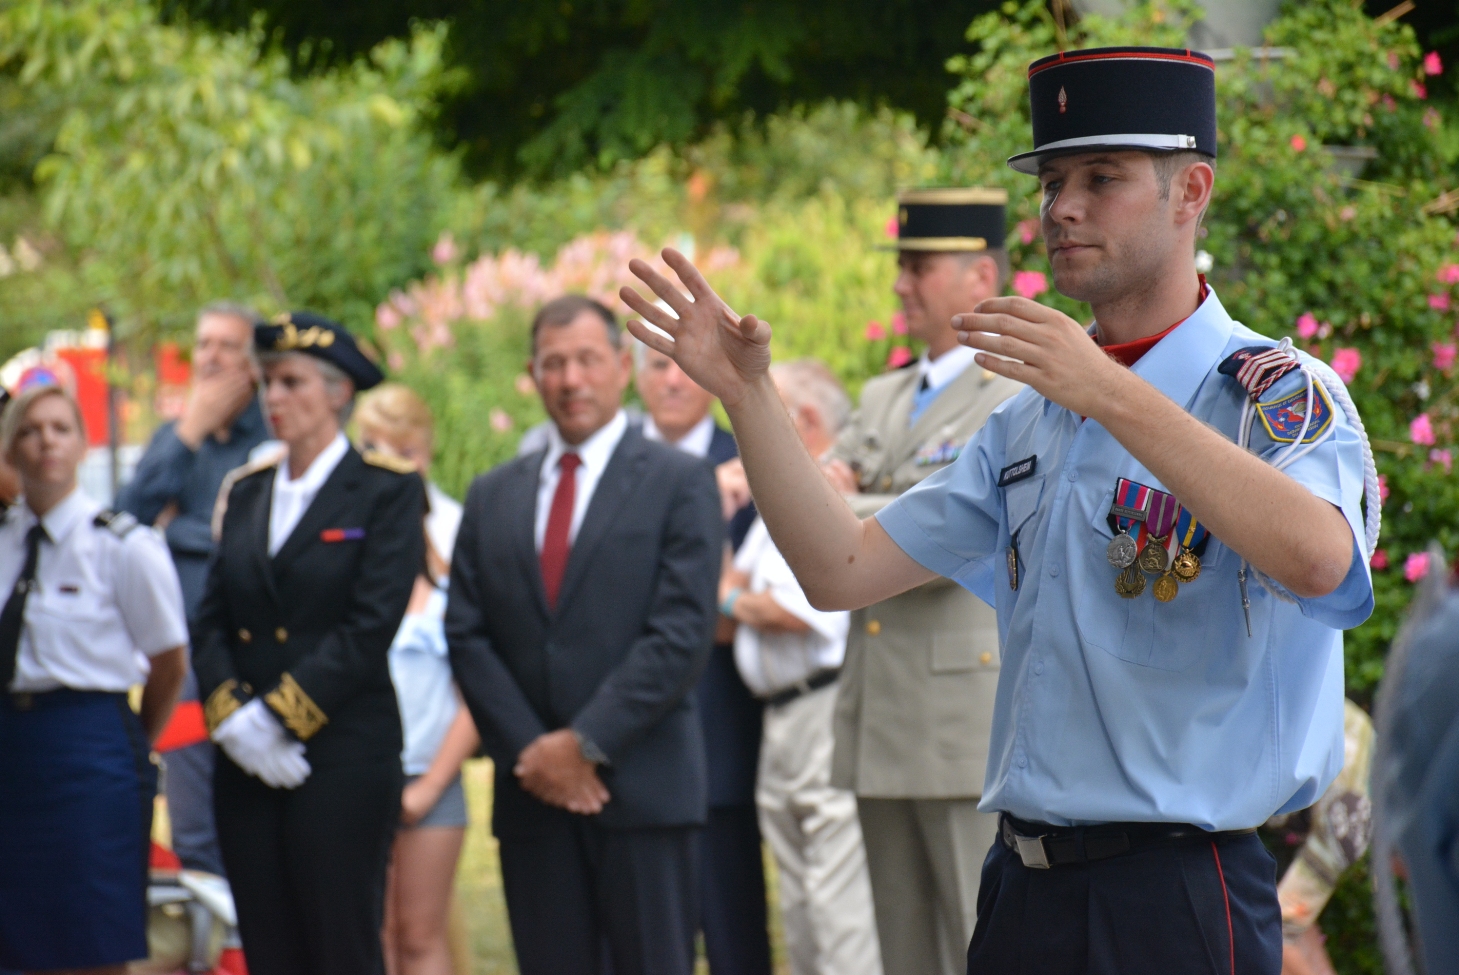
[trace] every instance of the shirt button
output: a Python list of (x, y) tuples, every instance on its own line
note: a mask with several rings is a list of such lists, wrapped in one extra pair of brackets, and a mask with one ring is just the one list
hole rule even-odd
[(1078, 473), (1076, 469), (1070, 469), (1067, 473), (1067, 478), (1070, 482), (1074, 482), (1078, 480)]
[(1017, 763), (1018, 767), (1022, 768), (1026, 768), (1027, 764), (1027, 758), (1022, 756), (1018, 758)]
[(252, 635), (250, 631), (245, 628), (240, 628), (238, 632), (238, 636), (241, 642), (248, 643), (252, 641)]
[(877, 636), (881, 631), (881, 625), (878, 620), (872, 619), (866, 625), (866, 633), (871, 636)]
[(1059, 568), (1057, 564), (1051, 564), (1049, 568), (1049, 573), (1050, 577), (1057, 578), (1059, 575)]
[(1036, 663), (1033, 669), (1036, 676), (1041, 676), (1044, 670), (1042, 663)]
[(282, 627), (278, 627), (275, 632), (275, 638), (278, 643), (283, 643), (287, 641), (288, 637), (288, 633), (286, 629)]
[(992, 657), (991, 652), (983, 652), (979, 658), (980, 664), (987, 665), (991, 663)]

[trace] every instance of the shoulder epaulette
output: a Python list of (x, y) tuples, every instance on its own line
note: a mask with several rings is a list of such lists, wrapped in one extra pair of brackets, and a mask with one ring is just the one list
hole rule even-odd
[(139, 522), (134, 516), (127, 512), (104, 509), (95, 516), (92, 523), (95, 527), (107, 529), (119, 538), (125, 538), (128, 533), (138, 526)]
[(361, 457), (368, 464), (389, 470), (398, 474), (406, 474), (416, 472), (416, 466), (406, 459), (377, 450), (366, 450)]
[(277, 450), (264, 454), (252, 461), (229, 471), (222, 480), (211, 519), (211, 535), (215, 544), (221, 537), (222, 526), (232, 488), (239, 480), (279, 464), (285, 456), (285, 448), (281, 445)]
[(1293, 350), (1276, 345), (1268, 346), (1250, 346), (1237, 350), (1223, 360), (1218, 367), (1218, 372), (1233, 378), (1244, 388), (1253, 400), (1257, 400), (1281, 378), (1301, 365)]

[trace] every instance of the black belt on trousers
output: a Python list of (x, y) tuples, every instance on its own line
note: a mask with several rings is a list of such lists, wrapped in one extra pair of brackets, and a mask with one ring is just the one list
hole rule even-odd
[(1001, 813), (998, 833), (1004, 845), (1017, 854), (1026, 867), (1038, 869), (1096, 861), (1156, 848), (1193, 843), (1215, 841), (1255, 833), (1255, 828), (1220, 832), (1205, 830), (1192, 824), (1170, 823), (1109, 823), (1083, 827), (1064, 827), (1018, 819), (1006, 813)]
[(79, 690), (64, 687), (47, 691), (27, 692), (10, 692), (0, 695), (0, 700), (19, 712), (57, 707), (71, 706), (99, 699), (113, 698), (127, 699), (127, 692)]
[(763, 700), (767, 707), (775, 707), (787, 704), (810, 692), (820, 689), (836, 681), (839, 675), (839, 668), (820, 670), (786, 689), (776, 693)]

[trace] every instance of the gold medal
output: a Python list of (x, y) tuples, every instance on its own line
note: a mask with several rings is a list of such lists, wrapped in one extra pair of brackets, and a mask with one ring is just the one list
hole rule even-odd
[(1133, 565), (1120, 572), (1115, 581), (1115, 590), (1120, 597), (1128, 599), (1136, 598), (1143, 593), (1146, 583), (1144, 575)]
[(1189, 549), (1184, 549), (1173, 562), (1172, 571), (1180, 582), (1189, 583), (1194, 581), (1200, 574), (1202, 566), (1199, 557)]
[(1166, 572), (1169, 567), (1169, 556), (1164, 546), (1164, 539), (1152, 537), (1140, 552), (1138, 560), (1139, 567), (1145, 571), (1153, 574)]
[(1174, 599), (1178, 594), (1179, 584), (1174, 576), (1170, 572), (1160, 576), (1153, 585), (1153, 595), (1159, 602), (1166, 603)]

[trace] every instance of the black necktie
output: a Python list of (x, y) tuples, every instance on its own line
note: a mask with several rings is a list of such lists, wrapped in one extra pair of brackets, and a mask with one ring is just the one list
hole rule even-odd
[(39, 522), (28, 531), (26, 538), (26, 558), (20, 574), (0, 614), (0, 694), (9, 687), (15, 673), (25, 605), (36, 575), (39, 547), (41, 540), (48, 537), (43, 526)]
[(923, 375), (918, 386), (918, 392), (926, 392), (930, 387), (929, 377), (927, 375)]

